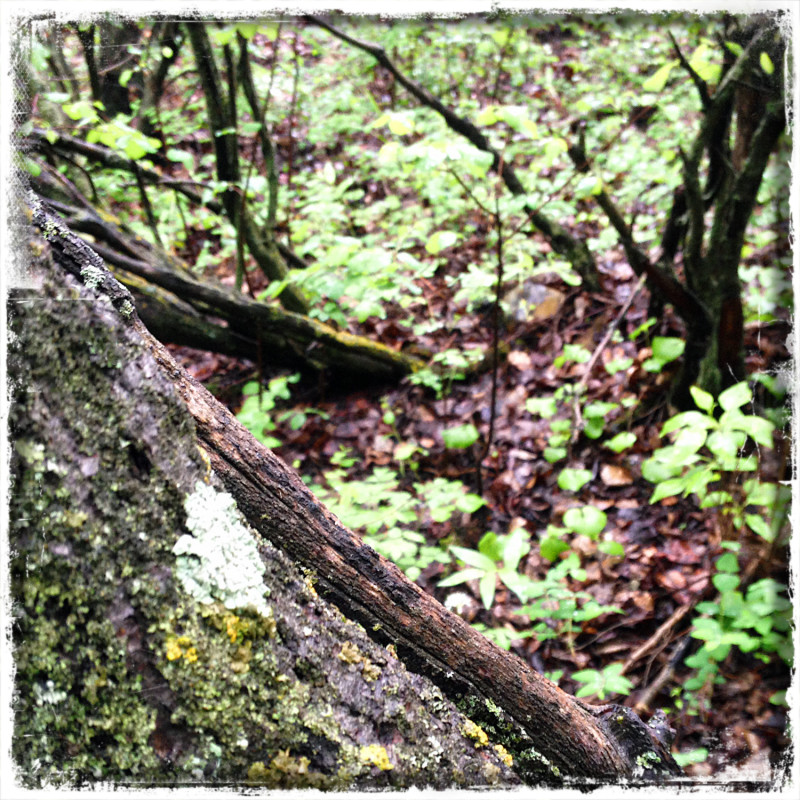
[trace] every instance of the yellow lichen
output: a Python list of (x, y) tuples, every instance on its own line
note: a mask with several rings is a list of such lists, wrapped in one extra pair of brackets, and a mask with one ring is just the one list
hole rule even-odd
[(494, 749), (498, 755), (501, 761), (506, 764), (509, 768), (513, 768), (513, 758), (509, 752), (500, 744), (494, 745)]
[(190, 646), (192, 641), (190, 637), (183, 635), (178, 637), (172, 636), (168, 637), (166, 643), (166, 656), (169, 661), (174, 661), (184, 657), (191, 662), (197, 661), (198, 657), (196, 647)]
[(175, 637), (171, 637), (167, 639), (166, 646), (166, 656), (169, 661), (173, 661), (179, 659), (184, 654)]
[(382, 745), (374, 744), (364, 746), (360, 749), (359, 758), (363, 763), (378, 767), (381, 771), (387, 771), (394, 768), (390, 761), (386, 750)]
[(237, 615), (233, 614), (226, 615), (226, 631), (231, 643), (235, 643), (242, 632), (240, 624), (241, 620)]
[(338, 654), (338, 658), (345, 663), (357, 664), (364, 660), (357, 646), (349, 641), (343, 643), (340, 653)]
[(381, 668), (374, 664), (366, 660), (365, 660), (362, 666), (362, 675), (367, 682), (375, 681), (381, 675)]
[(466, 737), (476, 740), (475, 747), (478, 748), (487, 745), (489, 741), (488, 736), (482, 728), (470, 720), (467, 720), (462, 728), (462, 732)]

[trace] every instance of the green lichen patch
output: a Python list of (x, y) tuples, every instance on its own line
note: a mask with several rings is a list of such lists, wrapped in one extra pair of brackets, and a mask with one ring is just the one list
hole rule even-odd
[(87, 288), (93, 289), (102, 284), (105, 276), (103, 270), (92, 265), (87, 265), (81, 269), (80, 274)]
[(270, 610), (264, 598), (265, 590), (260, 559), (254, 536), (241, 521), (234, 500), (230, 495), (198, 481), (194, 491), (185, 499), (186, 525), (193, 535), (181, 535), (172, 551), (178, 556), (176, 574), (186, 590), (199, 602), (208, 603), (218, 600), (230, 609), (253, 605), (261, 614), (268, 615)]

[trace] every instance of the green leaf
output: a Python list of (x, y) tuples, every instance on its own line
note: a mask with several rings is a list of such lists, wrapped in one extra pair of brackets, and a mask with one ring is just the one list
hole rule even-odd
[(726, 411), (739, 408), (752, 400), (752, 393), (748, 383), (743, 381), (732, 386), (722, 392), (719, 396), (718, 401), (723, 410)]
[(712, 395), (704, 390), (696, 386), (691, 386), (689, 390), (697, 406), (703, 411), (710, 412), (714, 406), (714, 400)]
[(628, 369), (633, 363), (633, 359), (628, 357), (621, 358), (612, 360), (604, 364), (604, 368), (608, 373), (612, 375), (618, 372)]
[(630, 432), (621, 432), (603, 445), (607, 447), (615, 452), (619, 453), (631, 446), (635, 443), (637, 438), (635, 433)]
[(739, 564), (737, 556), (733, 552), (728, 552), (719, 557), (716, 562), (716, 569), (721, 572), (735, 573), (739, 571)]
[(752, 415), (742, 415), (735, 411), (733, 412), (726, 412), (720, 420), (720, 425), (726, 425), (738, 431), (741, 431), (749, 436), (760, 445), (769, 448), (773, 448), (773, 434), (776, 426), (770, 421), (758, 416)]
[(683, 353), (685, 348), (685, 344), (684, 340), (674, 337), (654, 337), (652, 343), (653, 357), (663, 363), (666, 363), (680, 357)]
[(569, 545), (557, 537), (553, 536), (549, 536), (540, 542), (540, 552), (542, 557), (551, 562), (555, 561), (561, 553), (569, 549)]
[(553, 416), (556, 412), (557, 408), (556, 399), (552, 396), (538, 398), (526, 398), (525, 407), (528, 412), (546, 418)]
[(449, 550), (452, 554), (465, 563), (470, 566), (483, 571), (489, 570), (496, 571), (496, 562), (483, 553), (477, 551), (472, 549), (458, 546), (451, 546)]
[(571, 491), (577, 491), (589, 481), (592, 479), (592, 472), (588, 470), (582, 469), (565, 468), (560, 473), (558, 479), (558, 485), (562, 490)]
[(763, 482), (752, 479), (747, 481), (743, 485), (743, 489), (745, 493), (747, 505), (758, 505), (771, 506), (776, 502), (778, 494), (778, 488), (776, 484)]
[(529, 535), (524, 528), (519, 527), (514, 529), (511, 533), (504, 537), (502, 543), (503, 547), (502, 554), (504, 565), (507, 569), (516, 570), (521, 558), (530, 551)]
[(563, 355), (554, 360), (554, 365), (558, 367), (567, 361), (571, 361), (577, 363), (583, 363), (587, 361), (591, 358), (591, 353), (583, 346), (579, 344), (565, 344), (563, 348)]
[(569, 529), (577, 533), (596, 539), (605, 526), (607, 521), (607, 515), (602, 511), (592, 506), (588, 505), (578, 508), (572, 508), (566, 511), (563, 518), (564, 525)]
[(170, 161), (182, 163), (189, 173), (194, 170), (194, 159), (192, 155), (185, 151), (173, 148), (171, 148), (166, 151), (165, 155)]
[(766, 52), (762, 51), (759, 57), (759, 63), (762, 70), (768, 75), (772, 75), (774, 71), (774, 66), (769, 56)]
[(752, 514), (746, 514), (745, 519), (751, 530), (769, 542), (773, 541), (774, 537), (774, 532), (764, 518), (758, 515)]
[(450, 231), (437, 231), (429, 238), (425, 246), (426, 251), (432, 255), (436, 255), (443, 250), (448, 248), (455, 244), (459, 237), (457, 233)]
[(486, 501), (477, 494), (467, 493), (457, 500), (457, 506), (458, 510), (471, 514), (478, 510), (482, 506), (486, 505)]
[(734, 430), (718, 430), (713, 432), (708, 436), (707, 445), (714, 455), (722, 459), (735, 457), (747, 439), (743, 432)]
[(479, 591), (482, 602), (485, 608), (488, 609), (492, 606), (495, 594), (497, 576), (495, 572), (488, 572), (480, 579), (479, 586)]
[(700, 412), (693, 410), (677, 414), (665, 422), (661, 430), (661, 436), (665, 435), (679, 429), (715, 428), (719, 425), (714, 418)]
[(469, 447), (477, 441), (479, 434), (477, 430), (473, 424), (469, 423), (464, 425), (443, 430), (442, 435), (445, 446), (452, 449), (465, 449)]
[(611, 556), (624, 556), (625, 552), (623, 545), (613, 540), (603, 540), (598, 545), (598, 550), (601, 552)]
[(41, 167), (39, 164), (25, 156), (23, 158), (23, 164), (26, 171), (34, 177), (38, 177), (41, 173)]
[(500, 562), (503, 557), (501, 538), (494, 531), (490, 531), (482, 536), (478, 544), (478, 551), (491, 560), (493, 564)]
[(654, 453), (654, 455), (642, 463), (642, 474), (644, 478), (652, 483), (658, 483), (677, 476), (683, 471), (684, 463), (679, 452), (673, 447), (664, 447)]
[(674, 496), (683, 492), (686, 487), (686, 481), (681, 477), (677, 478), (672, 478), (659, 482), (656, 486), (649, 503), (655, 503), (666, 497)]
[(549, 463), (555, 463), (567, 457), (567, 449), (563, 447), (546, 447), (543, 452), (544, 459)]
[(679, 63), (676, 59), (662, 66), (642, 84), (643, 91), (659, 93), (663, 90), (669, 78), (672, 69)]
[(476, 124), (482, 126), (490, 126), (496, 123), (499, 119), (497, 112), (497, 105), (489, 105), (480, 111), (476, 118)]
[(705, 762), (708, 758), (708, 749), (701, 747), (686, 752), (673, 754), (676, 762), (682, 767), (692, 764)]
[(597, 439), (602, 435), (605, 425), (604, 417), (590, 417), (585, 420), (583, 431), (584, 435), (591, 439)]
[(464, 583), (470, 580), (481, 578), (485, 574), (485, 570), (475, 569), (466, 569), (455, 573), (439, 581), (437, 585), (441, 587), (448, 587)]
[(389, 130), (396, 135), (405, 135), (413, 132), (414, 128), (413, 121), (401, 115), (392, 115), (389, 117), (388, 124)]
[(588, 404), (584, 407), (583, 412), (584, 417), (590, 418), (595, 417), (602, 417), (619, 407), (619, 403), (609, 402), (603, 402), (597, 401)]
[(739, 584), (739, 576), (728, 573), (719, 573), (712, 576), (712, 582), (716, 589), (721, 593), (725, 593), (734, 590)]

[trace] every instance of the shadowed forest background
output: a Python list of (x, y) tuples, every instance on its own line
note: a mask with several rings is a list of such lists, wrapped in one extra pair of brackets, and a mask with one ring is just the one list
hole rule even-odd
[[(129, 292), (140, 319), (173, 357), (297, 474), (326, 508), (416, 584), (504, 650), (589, 705), (620, 704), (649, 719), (688, 776), (727, 781), (744, 769), (753, 781), (776, 781), (788, 747), (786, 694), (793, 657), (788, 565), (791, 458), (788, 340), (793, 309), (789, 199), (792, 140), (785, 127), (787, 32), (779, 15), (619, 14), (412, 20), (312, 16), (277, 20), (118, 19), (27, 21), (16, 38), (15, 60), (26, 90), (16, 109), (18, 165), (37, 196), (95, 251)], [(49, 602), (26, 582), (37, 535), (22, 523), (19, 556), (12, 564), (17, 675), (15, 759), (21, 770), (51, 778), (52, 711), (79, 694), (77, 677), (62, 697), (36, 649), (45, 640), (37, 619)], [(252, 785), (287, 785), (304, 771), (275, 750), (246, 775)], [(106, 774), (105, 739), (64, 744), (79, 776)], [(166, 632), (161, 647), (169, 669), (194, 665), (187, 642)], [(40, 458), (25, 444), (16, 456), (20, 476)], [(105, 685), (100, 669), (91, 672), (79, 705)], [(366, 762), (383, 781), (388, 770), (379, 754)]]

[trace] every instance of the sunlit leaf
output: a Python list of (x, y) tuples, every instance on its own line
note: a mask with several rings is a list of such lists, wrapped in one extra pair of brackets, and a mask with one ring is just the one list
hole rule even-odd
[(442, 430), (442, 435), (444, 443), (447, 448), (460, 449), (464, 449), (469, 447), (476, 442), (480, 434), (472, 423), (467, 424)]
[(607, 521), (607, 515), (602, 511), (590, 505), (577, 508), (572, 508), (566, 511), (563, 518), (563, 522), (566, 527), (576, 533), (581, 534), (596, 539), (605, 526)]
[(642, 89), (647, 92), (654, 92), (658, 93), (663, 90), (670, 76), (672, 69), (680, 63), (676, 60), (673, 60), (662, 66), (642, 84)]
[(425, 246), (426, 251), (432, 255), (436, 255), (445, 249), (449, 248), (458, 241), (459, 235), (452, 231), (436, 231), (428, 240)]
[(567, 491), (577, 491), (592, 479), (592, 472), (588, 470), (582, 469), (565, 468), (560, 472), (557, 483), (560, 488)]
[(727, 411), (732, 409), (739, 408), (752, 400), (752, 392), (748, 384), (743, 381), (732, 386), (722, 392), (719, 396), (718, 400), (720, 405), (723, 410)]

